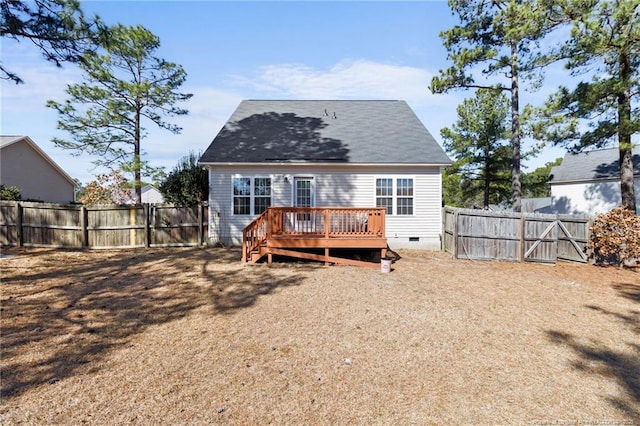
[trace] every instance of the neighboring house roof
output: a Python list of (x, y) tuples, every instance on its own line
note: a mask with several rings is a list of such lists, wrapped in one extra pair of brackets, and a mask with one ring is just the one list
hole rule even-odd
[(76, 183), (70, 175), (69, 175), (52, 159), (32, 140), (27, 136), (8, 136), (2, 135), (0, 138), (0, 149), (7, 147), (14, 144), (22, 141), (26, 142), (29, 146), (45, 159), (55, 170), (67, 180), (75, 187)]
[[(618, 148), (597, 150), (575, 154), (567, 153), (564, 157), (562, 163), (558, 166), (554, 166), (551, 170), (551, 183), (575, 182), (611, 179), (619, 179), (620, 175), (619, 158), (619, 152)], [(634, 172), (634, 176), (640, 176), (640, 146), (635, 146), (632, 151), (633, 155)]]
[(200, 159), (200, 163), (301, 163), (398, 164), (411, 164), (448, 165), (452, 162), (405, 101), (392, 100), (243, 100)]

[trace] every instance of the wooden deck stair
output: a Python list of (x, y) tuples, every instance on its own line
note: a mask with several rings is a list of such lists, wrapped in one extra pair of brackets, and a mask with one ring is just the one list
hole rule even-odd
[[(386, 256), (387, 242), (385, 235), (385, 208), (318, 208), (270, 207), (242, 230), (242, 262), (256, 263), (265, 256), (271, 265), (273, 254), (298, 258), (322, 261), (327, 265), (331, 263), (378, 267), (378, 264), (331, 255), (331, 249), (364, 249), (381, 250), (381, 257)], [(323, 249), (323, 254), (317, 253)]]

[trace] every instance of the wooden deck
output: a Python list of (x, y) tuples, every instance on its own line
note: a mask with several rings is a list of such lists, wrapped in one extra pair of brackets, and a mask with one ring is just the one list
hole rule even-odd
[[(385, 208), (316, 208), (270, 207), (243, 229), (242, 254), (242, 261), (254, 263), (266, 256), (270, 265), (273, 254), (299, 258), (322, 261), (327, 265), (331, 263), (378, 267), (378, 264), (335, 256), (331, 253), (331, 249), (364, 249), (381, 250), (381, 257), (386, 256), (387, 242), (385, 235)], [(316, 252), (324, 248), (323, 254)]]

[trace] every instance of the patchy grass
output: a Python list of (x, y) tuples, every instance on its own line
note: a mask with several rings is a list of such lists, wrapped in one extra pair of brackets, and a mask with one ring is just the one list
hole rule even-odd
[(369, 268), (327, 267), (314, 263), (293, 262), (268, 265), (241, 265), (239, 251), (216, 248), (182, 248), (120, 251), (5, 250), (1, 265), (1, 424), (77, 423), (224, 424), (482, 424), (574, 422), (640, 423), (640, 281), (638, 271), (573, 264), (543, 265), (455, 260), (441, 252), (401, 251), (390, 275)]

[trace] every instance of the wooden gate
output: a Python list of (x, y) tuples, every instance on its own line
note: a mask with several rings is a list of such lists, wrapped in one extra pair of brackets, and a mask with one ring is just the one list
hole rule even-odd
[(589, 239), (589, 228), (591, 224), (590, 218), (585, 216), (558, 215), (558, 252), (557, 257), (561, 260), (575, 261), (587, 263), (589, 257), (587, 250)]
[(558, 231), (557, 222), (554, 217), (542, 216), (537, 215), (532, 217), (527, 217), (523, 215), (521, 220), (524, 237), (522, 260), (528, 262), (555, 263), (557, 259), (558, 235)]

